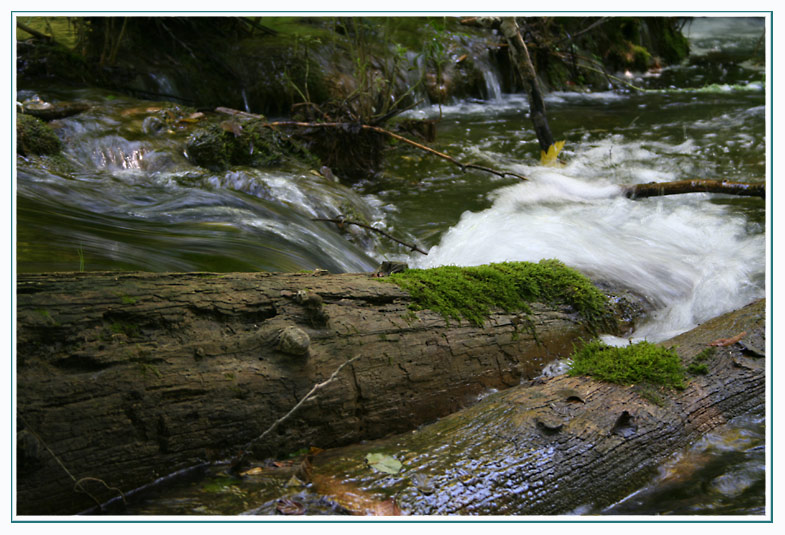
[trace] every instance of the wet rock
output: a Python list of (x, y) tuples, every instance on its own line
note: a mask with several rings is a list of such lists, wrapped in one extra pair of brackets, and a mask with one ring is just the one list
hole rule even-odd
[(80, 113), (90, 108), (88, 104), (75, 102), (77, 103), (59, 102), (60, 103), (45, 102), (36, 95), (34, 97), (21, 103), (21, 109), (24, 114), (30, 115), (45, 121), (50, 121), (69, 117)]
[(17, 113), (17, 125), (16, 129), (17, 137), (17, 153), (23, 155), (38, 155), (55, 154), (60, 152), (62, 145), (61, 141), (51, 128), (42, 121), (29, 115)]
[(209, 125), (194, 132), (186, 142), (186, 153), (189, 160), (196, 165), (215, 171), (220, 171), (236, 165), (245, 165), (257, 167), (271, 167), (293, 160), (299, 160), (311, 166), (314, 162), (313, 158), (300, 144), (265, 127), (259, 122), (250, 121), (245, 123), (223, 121), (222, 123)]

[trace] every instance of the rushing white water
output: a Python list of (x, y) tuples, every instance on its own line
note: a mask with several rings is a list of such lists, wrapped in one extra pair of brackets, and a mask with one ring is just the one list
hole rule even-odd
[[(765, 243), (763, 234), (748, 232), (746, 219), (730, 212), (727, 206), (710, 202), (710, 195), (701, 193), (635, 200), (624, 198), (617, 184), (670, 180), (671, 174), (656, 171), (656, 163), (669, 155), (691, 150), (691, 142), (646, 148), (639, 142), (626, 142), (617, 136), (604, 141), (578, 146), (567, 167), (555, 168), (517, 166), (517, 171), (531, 177), (530, 181), (499, 189), (492, 194), (494, 201), (490, 208), (476, 213), (466, 212), (426, 257), (413, 259), (421, 268), (443, 265), (471, 265), (507, 261), (538, 261), (543, 258), (557, 258), (594, 278), (623, 284), (647, 298), (657, 308), (651, 318), (635, 332), (636, 339), (663, 340), (722, 313), (742, 306), (763, 295), (763, 275), (765, 268)], [(616, 170), (623, 168), (624, 182), (620, 182)]]

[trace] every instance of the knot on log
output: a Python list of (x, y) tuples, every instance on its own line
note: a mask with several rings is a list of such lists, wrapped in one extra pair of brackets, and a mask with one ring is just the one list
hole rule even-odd
[(611, 431), (611, 434), (616, 434), (626, 439), (635, 434), (637, 430), (637, 426), (634, 422), (634, 416), (625, 410), (617, 419)]
[(307, 354), (310, 344), (310, 338), (308, 334), (297, 326), (290, 326), (283, 329), (278, 336), (278, 340), (277, 349), (284, 353), (296, 356), (302, 356)]
[(299, 290), (294, 298), (296, 302), (302, 305), (305, 309), (307, 317), (313, 327), (322, 327), (326, 325), (329, 319), (329, 315), (324, 309), (324, 302), (322, 297), (315, 293), (310, 293), (304, 290)]

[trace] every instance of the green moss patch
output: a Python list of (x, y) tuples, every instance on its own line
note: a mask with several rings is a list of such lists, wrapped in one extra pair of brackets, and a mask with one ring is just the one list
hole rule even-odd
[(17, 140), (17, 152), (22, 155), (35, 155), (56, 154), (61, 150), (62, 144), (60, 140), (51, 128), (44, 122), (32, 116), (24, 114), (17, 113), (17, 124), (16, 128)]
[(609, 346), (600, 341), (591, 341), (573, 353), (570, 375), (588, 375), (600, 380), (620, 384), (644, 384), (657, 385), (680, 389), (685, 387), (685, 372), (680, 359), (674, 350), (646, 342), (642, 342), (622, 347)]
[(687, 366), (687, 372), (693, 375), (704, 375), (708, 374), (708, 368), (707, 361), (711, 360), (716, 352), (716, 348), (710, 347), (705, 349), (696, 355)]
[(593, 330), (613, 325), (606, 297), (582, 274), (558, 261), (550, 259), (538, 263), (522, 262), (509, 262), (469, 267), (446, 266), (430, 269), (413, 269), (390, 275), (386, 280), (396, 284), (412, 296), (415, 310), (430, 309), (439, 313), (447, 319), (466, 319), (479, 327), (494, 307), (508, 312), (519, 311), (530, 313), (529, 304), (535, 302), (557, 305), (565, 304), (574, 308)]

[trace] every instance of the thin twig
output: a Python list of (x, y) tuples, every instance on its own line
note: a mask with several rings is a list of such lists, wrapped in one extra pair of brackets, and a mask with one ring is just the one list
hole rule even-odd
[(118, 488), (109, 486), (106, 482), (101, 479), (92, 477), (84, 477), (78, 480), (73, 475), (68, 469), (63, 462), (35, 430), (28, 423), (21, 413), (18, 413), (17, 416), (22, 422), (26, 428), (50, 454), (57, 463), (74, 482), (73, 487), (75, 491), (81, 492), (87, 495), (97, 504), (100, 509), (102, 503), (91, 493), (82, 486), (82, 481), (94, 481), (102, 483), (107, 489), (117, 491), (125, 503), (126, 501), (124, 493)]
[[(648, 92), (650, 90), (636, 86), (633, 84), (625, 80), (610, 74), (605, 70), (602, 64), (590, 58), (580, 55), (576, 55), (576, 58), (593, 63), (602, 67), (602, 69), (583, 64), (577, 64), (577, 67), (599, 73), (604, 75), (612, 85), (613, 80), (641, 92)], [(566, 54), (557, 52), (553, 53), (562, 59), (566, 59)]]
[[(110, 486), (103, 480), (99, 478), (89, 477), (84, 477), (74, 483), (74, 488), (89, 495), (93, 500), (97, 502), (96, 498), (94, 497), (87, 491), (82, 487), (82, 481), (92, 481), (97, 482), (101, 484), (108, 490), (114, 491), (118, 493), (123, 502), (127, 504), (126, 498), (124, 493), (119, 488)], [(100, 502), (99, 505), (100, 508)]]
[(333, 223), (340, 226), (346, 224), (355, 225), (378, 233), (397, 243), (409, 248), (410, 250), (418, 252), (424, 255), (429, 254), (422, 250), (415, 245), (407, 243), (396, 238), (384, 231), (366, 224), (355, 221), (342, 218), (337, 219), (323, 218), (312, 218), (312, 221), (320, 221)]
[(569, 38), (570, 42), (579, 36), (584, 34), (590, 31), (596, 27), (606, 22), (610, 17), (602, 17), (584, 29), (570, 36), (569, 34), (554, 44), (559, 45)]
[[(331, 375), (328, 379), (313, 386), (311, 390), (287, 413), (272, 424), (256, 438), (248, 442), (243, 448), (240, 456), (241, 460), (247, 454), (254, 443), (260, 441), (271, 432), (279, 425), (287, 419), (301, 406), (317, 392), (324, 387), (334, 381), (343, 368), (361, 357), (361, 355), (357, 355), (342, 363)], [(233, 464), (239, 464), (236, 460)]]

